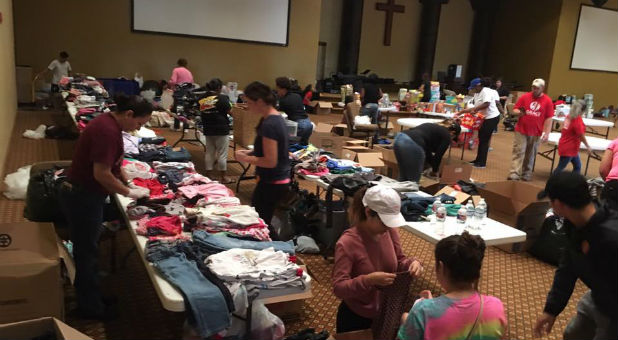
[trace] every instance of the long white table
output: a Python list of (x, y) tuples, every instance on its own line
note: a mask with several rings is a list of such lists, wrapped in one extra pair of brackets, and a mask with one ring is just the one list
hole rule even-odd
[[(604, 136), (607, 140), (609, 133), (610, 129), (614, 126), (614, 122), (598, 119), (582, 118), (587, 131), (586, 132), (597, 135)], [(560, 117), (554, 116), (552, 120), (560, 123), (564, 123), (565, 117)], [(606, 128), (606, 133), (604, 134), (595, 131), (594, 127)], [(553, 127), (553, 125), (551, 130), (555, 130)]]
[(451, 119), (455, 117), (455, 113), (445, 113), (431, 112), (419, 111), (418, 115), (421, 116), (440, 117), (441, 117), (444, 119)]
[[(596, 137), (588, 136), (586, 138), (593, 152), (587, 155), (586, 165), (584, 173), (586, 175), (588, 170), (590, 158), (592, 158), (600, 161), (602, 156), (598, 152), (603, 153), (607, 148), (611, 142), (611, 140)], [(554, 167), (555, 160), (561, 133), (557, 132), (551, 132), (548, 138), (548, 144), (551, 145), (551, 149), (544, 151), (539, 151), (537, 154), (551, 161), (551, 165), (550, 172), (552, 172)], [(585, 150), (587, 149), (583, 142), (580, 145), (580, 150)]]
[[(121, 195), (116, 195), (118, 204), (128, 226), (129, 232), (134, 242), (140, 257), (142, 260), (163, 307), (168, 311), (181, 312), (185, 310), (185, 306), (184, 299), (181, 293), (158, 273), (152, 264), (145, 258), (145, 249), (147, 237), (136, 234), (137, 222), (129, 219), (126, 213), (126, 207), (133, 200)], [(311, 289), (312, 278), (304, 271), (305, 289), (295, 288), (289, 288), (269, 290), (262, 289), (257, 299), (266, 304), (286, 301), (290, 301), (309, 298), (312, 296)]]

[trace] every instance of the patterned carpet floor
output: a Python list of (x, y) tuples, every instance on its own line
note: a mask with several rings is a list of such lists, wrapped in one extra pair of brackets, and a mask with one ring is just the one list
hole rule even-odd
[[(103, 279), (104, 290), (119, 297), (119, 319), (107, 322), (96, 322), (77, 319), (72, 312), (75, 307), (74, 292), (70, 286), (65, 287), (66, 319), (67, 323), (95, 339), (170, 339), (183, 337), (184, 313), (167, 312), (162, 307), (141, 260), (134, 251), (123, 260), (134, 245), (127, 231), (120, 231), (117, 236), (118, 249), (115, 255), (119, 262), (119, 267)], [(537, 316), (541, 313), (547, 292), (551, 284), (555, 267), (546, 264), (526, 254), (510, 254), (490, 246), (485, 257), (480, 285), (481, 292), (496, 296), (502, 300), (506, 308), (509, 325), (507, 339), (533, 339), (532, 329)], [(67, 119), (63, 113), (51, 111), (20, 111), (17, 116), (10, 146), (11, 150), (5, 165), (4, 174), (11, 173), (21, 166), (43, 161), (69, 158), (74, 144), (70, 141), (30, 140), (20, 136), (25, 129), (34, 129), (40, 124), (56, 124)], [(313, 297), (304, 302), (299, 318), (286, 322), (287, 333), (291, 334), (308, 327), (335, 332), (335, 318), (339, 300), (332, 295), (331, 282), (332, 264), (320, 256), (302, 255), (313, 277)], [(421, 259), (425, 268), (423, 275), (414, 281), (410, 289), (410, 297), (422, 290), (429, 289), (435, 294), (440, 292), (434, 273), (433, 245), (403, 230), (400, 233), (405, 253)], [(474, 169), (472, 177), (481, 181), (503, 180), (507, 174), (513, 133), (501, 132), (494, 136), (487, 169), (482, 170)], [(558, 318), (552, 332), (546, 339), (561, 339), (563, 330), (570, 318), (574, 315), (576, 303), (587, 289), (579, 281), (567, 309)], [(0, 223), (23, 222), (24, 201), (12, 201), (2, 197), (0, 201)], [(540, 187), (549, 176), (549, 162), (538, 162), (533, 183)], [(101, 269), (110, 272), (110, 240), (103, 240), (100, 247)], [(255, 183), (251, 181), (243, 181), (238, 194), (243, 202), (248, 202)], [(188, 145), (199, 171), (203, 170), (203, 155), (199, 147)], [(312, 116), (312, 120), (330, 122), (339, 121), (340, 115)], [(160, 128), (159, 133), (173, 142), (179, 134)], [(240, 170), (237, 164), (230, 164), (230, 175), (238, 175)], [(598, 162), (592, 162), (590, 169), (591, 173), (598, 172)], [(473, 159), (473, 152), (466, 152), (465, 160)], [(313, 190), (314, 186), (301, 182), (302, 187)], [(615, 139), (615, 131), (611, 134)]]

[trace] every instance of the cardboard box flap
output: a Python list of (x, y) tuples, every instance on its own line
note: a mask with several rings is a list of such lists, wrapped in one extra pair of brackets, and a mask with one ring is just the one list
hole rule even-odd
[(319, 122), (316, 126), (313, 132), (326, 133), (330, 133), (333, 127), (333, 125), (325, 123)]
[(330, 102), (322, 101), (318, 101), (316, 105), (314, 105), (318, 107), (319, 108), (333, 108), (332, 104)]
[(450, 186), (445, 186), (445, 187), (438, 191), (434, 196), (438, 196), (442, 194), (445, 194), (450, 196), (455, 197), (455, 204), (462, 204), (467, 201), (470, 197), (471, 196), (463, 192), (457, 190)]
[(50, 263), (59, 261), (59, 257), (57, 245), (57, 237), (52, 223), (45, 223), (19, 222), (21, 223), (0, 224), (0, 257), (2, 260), (0, 266), (6, 266), (45, 262)]
[(357, 155), (358, 163), (365, 167), (369, 167), (371, 168), (378, 167), (382, 167), (386, 164), (380, 159), (382, 158), (382, 154), (378, 152), (379, 153), (357, 153)]
[(470, 181), (470, 175), (472, 171), (472, 167), (470, 164), (458, 162), (448, 162), (442, 164), (441, 172), (440, 177), (440, 183), (447, 184), (455, 184), (459, 180)]
[[(363, 152), (375, 152), (375, 151), (365, 146), (352, 145), (345, 145), (345, 146), (342, 147), (345, 149), (354, 151), (358, 153)], [(346, 144), (349, 142), (350, 141), (346, 141)]]
[(64, 339), (68, 340), (79, 339), (93, 339), (78, 331), (59, 320), (52, 317), (45, 317), (43, 318), (35, 319), (12, 323), (0, 325), (0, 338), (7, 339), (28, 339), (37, 338), (47, 333), (51, 332), (55, 333), (57, 339)]
[(351, 150), (343, 149), (342, 152), (342, 158), (345, 159), (353, 161), (356, 161), (357, 157), (357, 153), (356, 152)]
[(53, 318), (54, 324), (58, 333), (60, 333), (62, 337), (62, 339), (70, 340), (77, 339), (93, 339), (80, 332), (59, 320), (55, 318)]

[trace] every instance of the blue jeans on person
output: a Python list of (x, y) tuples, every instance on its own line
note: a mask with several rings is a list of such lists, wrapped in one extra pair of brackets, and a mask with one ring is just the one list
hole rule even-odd
[(78, 309), (83, 312), (97, 314), (103, 314), (105, 310), (101, 292), (98, 271), (98, 244), (104, 218), (104, 208), (107, 195), (97, 192), (88, 190), (82, 187), (65, 183), (59, 188), (59, 201), (60, 207), (69, 225), (71, 239), (73, 243), (73, 255), (76, 268), (76, 272), (74, 284), (77, 298)]
[(379, 108), (378, 104), (372, 103), (368, 103), (363, 106), (360, 111), (360, 115), (365, 116), (369, 116), (372, 124), (377, 124), (378, 116), (379, 112), (378, 108)]
[(309, 118), (304, 118), (306, 119), (302, 119), (295, 121), (298, 125), (297, 134), (297, 136), (301, 138), (301, 144), (306, 145), (309, 143), (309, 140), (313, 130), (313, 126)]
[(174, 253), (153, 262), (154, 266), (161, 274), (164, 278), (181, 291), (185, 299), (185, 303), (192, 312), (190, 322), (195, 325), (201, 337), (206, 338), (223, 330), (230, 326), (231, 322), (227, 304), (218, 287), (204, 277), (197, 267), (196, 263), (187, 259), (185, 253)]
[(204, 247), (206, 251), (211, 251), (214, 253), (225, 251), (234, 248), (240, 248), (257, 250), (261, 250), (272, 247), (277, 251), (282, 251), (293, 255), (295, 252), (293, 242), (273, 241), (268, 242), (243, 240), (231, 237), (223, 236), (215, 236), (203, 230), (197, 230), (193, 232), (193, 241), (201, 247)]
[(395, 138), (394, 143), (394, 151), (399, 167), (399, 181), (412, 181), (419, 182), (423, 169), (425, 161), (425, 151), (406, 134), (402, 133), (398, 133)]
[(559, 161), (554, 173), (558, 173), (563, 171), (565, 169), (569, 162), (572, 163), (573, 167), (573, 172), (578, 173), (580, 173), (581, 169), (581, 161), (579, 155), (577, 155), (573, 157), (567, 156), (560, 156)]

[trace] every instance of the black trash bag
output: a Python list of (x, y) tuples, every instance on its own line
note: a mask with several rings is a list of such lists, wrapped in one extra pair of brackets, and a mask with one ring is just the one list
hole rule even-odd
[(539, 237), (533, 244), (528, 251), (533, 256), (547, 263), (557, 266), (564, 250), (568, 244), (568, 236), (561, 217), (553, 215), (546, 218), (543, 223)]
[(78, 133), (70, 128), (61, 126), (50, 126), (46, 128), (45, 133), (46, 138), (51, 139), (59, 139), (74, 140), (79, 137), (79, 133)]
[(458, 180), (457, 183), (461, 189), (461, 191), (469, 195), (479, 195), (476, 184), (468, 182), (462, 180)]
[(59, 205), (59, 200), (57, 196), (60, 185), (67, 179), (64, 175), (54, 179), (56, 171), (60, 169), (56, 167), (44, 171), (31, 177), (28, 185), (26, 199), (26, 205), (24, 209), (24, 217), (33, 222), (53, 222), (62, 224), (66, 222)]

